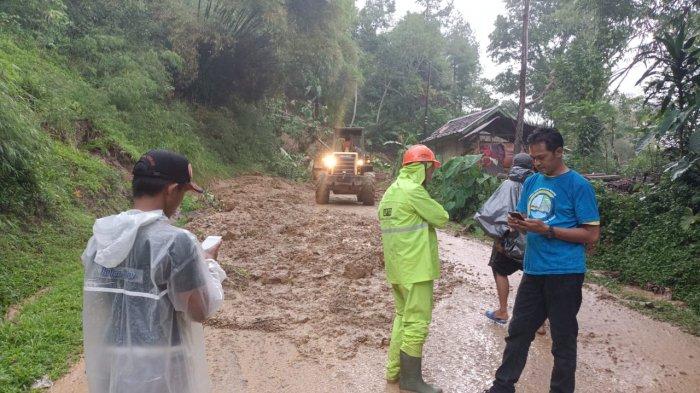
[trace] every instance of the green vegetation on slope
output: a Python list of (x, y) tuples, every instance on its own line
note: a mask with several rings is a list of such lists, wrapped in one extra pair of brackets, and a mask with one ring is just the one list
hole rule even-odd
[[(283, 104), (247, 102), (233, 98), (229, 105), (210, 107), (181, 98), (176, 90), (177, 78), (187, 64), (180, 55), (166, 48), (161, 37), (127, 33), (119, 23), (150, 20), (148, 30), (157, 30), (166, 20), (151, 18), (153, 9), (132, 8), (133, 16), (120, 18), (107, 2), (95, 2), (87, 10), (81, 2), (8, 1), (0, 4), (0, 234), (0, 393), (27, 391), (34, 381), (46, 374), (56, 378), (67, 369), (81, 348), (81, 306), (82, 270), (79, 259), (96, 216), (116, 212), (128, 206), (128, 170), (139, 155), (151, 148), (168, 148), (188, 155), (195, 169), (195, 177), (202, 183), (243, 170), (270, 170), (298, 176), (297, 163), (279, 153), (277, 131), (296, 116), (278, 117)], [(98, 14), (106, 25), (91, 26)]]
[[(46, 374), (55, 377), (67, 371), (79, 351), (82, 341), (81, 316), (82, 268), (78, 258), (88, 237), (93, 217), (83, 212), (73, 211), (59, 222), (38, 225), (30, 231), (24, 231), (18, 228), (3, 232), (0, 257), (3, 262), (0, 290), (4, 315), (8, 300), (17, 305), (19, 299), (27, 299), (19, 303), (19, 308), (11, 320), (0, 322), (0, 389), (2, 393), (24, 391), (37, 379)], [(27, 298), (41, 288), (46, 288), (33, 297)], [(9, 263), (9, 269), (4, 269)]]
[(649, 288), (655, 288), (657, 292), (669, 287), (674, 299), (685, 301), (695, 313), (700, 315), (700, 250), (697, 241), (700, 237), (700, 227), (691, 207), (697, 205), (700, 195), (692, 186), (678, 183), (671, 185), (665, 180), (661, 185), (635, 193), (627, 195), (599, 187), (597, 191), (601, 211), (602, 229), (602, 238), (598, 252), (591, 260), (591, 267), (608, 271), (614, 271), (621, 281)]

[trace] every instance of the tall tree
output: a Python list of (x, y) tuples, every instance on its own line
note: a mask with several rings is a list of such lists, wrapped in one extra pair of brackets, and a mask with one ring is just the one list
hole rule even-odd
[(523, 5), (522, 30), (521, 47), (521, 65), (519, 79), (519, 103), (514, 148), (515, 153), (522, 152), (524, 119), (526, 95), (526, 78), (528, 58), (528, 38), (529, 20), (530, 0), (524, 0)]
[(448, 21), (454, 10), (454, 0), (416, 0), (417, 5), (421, 6), (423, 9), (423, 16), (428, 19), (435, 19), (439, 20), (444, 23), (444, 22)]
[[(611, 69), (621, 58), (634, 32), (634, 24), (638, 17), (638, 3), (634, 0), (528, 0), (530, 5), (525, 86), (525, 107), (551, 121), (574, 141), (577, 152), (584, 156), (593, 152), (586, 148), (600, 146), (600, 139), (587, 143), (581, 142), (602, 134), (599, 129), (591, 134), (586, 119), (596, 114), (587, 112), (608, 101), (605, 95), (610, 80)], [(507, 13), (497, 17), (494, 30), (490, 37), (489, 54), (500, 63), (507, 64), (507, 69), (495, 78), (496, 91), (506, 94), (513, 94), (523, 88), (514, 69), (518, 63), (522, 66), (523, 54), (522, 50), (523, 2), (516, 0), (506, 0)], [(561, 116), (579, 112), (578, 124)], [(581, 133), (589, 133), (584, 139)], [(567, 125), (561, 128), (558, 123)]]
[(354, 89), (360, 78), (359, 61), (360, 52), (352, 34), (357, 11), (352, 0), (327, 1), (323, 0), (291, 0), (286, 2), (289, 30), (286, 35), (285, 44), (285, 74), (287, 81), (285, 88), (287, 96), (298, 101), (310, 103), (314, 109), (314, 117), (320, 120), (326, 118), (322, 113), (327, 113), (329, 122), (338, 125), (344, 121), (344, 115), (354, 96)]
[(364, 7), (359, 11), (358, 16), (357, 28), (355, 33), (356, 39), (361, 48), (367, 52), (376, 51), (378, 43), (377, 41), (380, 33), (388, 29), (391, 25), (396, 8), (394, 0), (367, 0)]
[(483, 88), (484, 84), (480, 79), (481, 67), (479, 61), (479, 47), (470, 26), (459, 13), (456, 12), (446, 37), (446, 55), (451, 71), (451, 85), (450, 92), (455, 103), (455, 110), (460, 113), (465, 107), (474, 108), (481, 108), (484, 104), (484, 97), (488, 95)]
[[(425, 13), (405, 15), (392, 29), (387, 22), (392, 16), (388, 2), (379, 0), (366, 4), (371, 10), (360, 10), (356, 36), (363, 51), (362, 66), (364, 83), (358, 95), (357, 123), (366, 127), (372, 140), (379, 144), (387, 139), (398, 140), (407, 140), (409, 134), (418, 137), (422, 132), (426, 115), (427, 99), (431, 103), (427, 109), (427, 130), (431, 131), (446, 121), (460, 114), (465, 106), (477, 106), (489, 97), (479, 85), (478, 47), (470, 27), (458, 13), (452, 11), (443, 18), (433, 15), (426, 17)], [(441, 4), (439, 10), (444, 9), (445, 4)], [(430, 90), (426, 89), (430, 78)]]

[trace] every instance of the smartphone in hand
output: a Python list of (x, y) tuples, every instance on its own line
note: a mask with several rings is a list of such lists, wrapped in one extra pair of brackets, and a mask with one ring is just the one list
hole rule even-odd
[(519, 212), (508, 212), (508, 215), (515, 220), (524, 221), (527, 219)]
[(205, 252), (206, 251), (210, 250), (222, 241), (222, 237), (220, 236), (208, 236), (202, 243), (202, 248)]

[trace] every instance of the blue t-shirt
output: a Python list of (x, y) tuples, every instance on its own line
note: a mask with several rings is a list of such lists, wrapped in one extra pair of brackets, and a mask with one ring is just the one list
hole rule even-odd
[[(584, 224), (598, 224), (600, 219), (594, 190), (587, 180), (574, 170), (570, 170), (565, 173), (555, 177), (551, 177), (538, 173), (531, 176), (525, 181), (518, 205), (517, 210), (533, 219), (538, 219), (553, 227), (570, 228), (578, 227)], [(544, 235), (527, 232), (527, 244), (524, 260), (524, 272), (533, 275), (563, 274), (586, 273), (585, 245), (563, 241), (558, 239), (548, 239)]]

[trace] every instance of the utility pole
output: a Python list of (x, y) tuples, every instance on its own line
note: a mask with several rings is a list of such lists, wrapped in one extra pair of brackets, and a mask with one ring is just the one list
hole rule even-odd
[(428, 120), (429, 100), (430, 89), (431, 79), (431, 71), (432, 71), (430, 62), (428, 62), (428, 77), (426, 89), (426, 96), (425, 109), (424, 118), (423, 137), (427, 137)]
[(457, 102), (456, 107), (457, 111), (461, 114), (462, 108), (462, 97), (460, 93), (458, 96), (457, 90), (458, 92), (458, 87), (456, 82), (456, 78), (457, 68), (458, 67), (457, 63), (455, 59), (452, 59), (453, 63), (453, 86), (454, 97)]
[(517, 120), (514, 149), (515, 154), (522, 152), (523, 148), (523, 139), (524, 117), (526, 94), (526, 79), (528, 56), (528, 39), (529, 17), (530, 0), (524, 0), (523, 21), (523, 25), (521, 45), (521, 68), (519, 78), (519, 106)]

